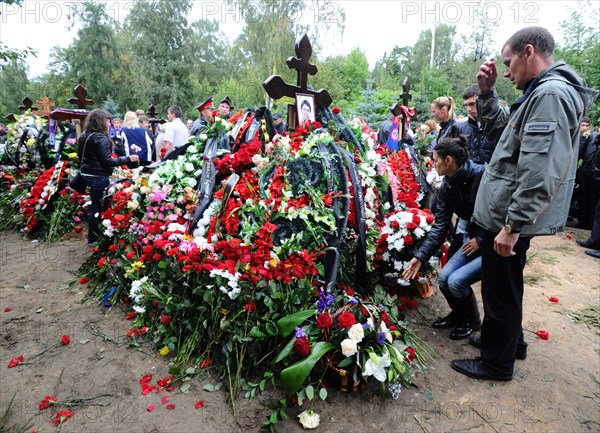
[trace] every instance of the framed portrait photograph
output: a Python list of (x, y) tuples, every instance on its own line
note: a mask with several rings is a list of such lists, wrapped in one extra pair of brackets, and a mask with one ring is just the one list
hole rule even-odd
[(302, 124), (307, 121), (314, 122), (316, 121), (315, 104), (314, 96), (309, 94), (301, 94), (297, 93), (296, 96), (296, 108), (297, 112), (298, 124)]

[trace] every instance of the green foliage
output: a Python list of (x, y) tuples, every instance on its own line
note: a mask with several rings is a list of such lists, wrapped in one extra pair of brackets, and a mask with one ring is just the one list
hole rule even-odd
[(118, 104), (114, 101), (110, 95), (109, 95), (102, 105), (102, 108), (108, 112), (114, 117), (118, 117), (122, 118), (123, 117), (121, 113), (119, 113), (119, 109)]
[(19, 59), (13, 59), (4, 64), (0, 71), (0, 83), (2, 83), (2, 92), (0, 92), (0, 113), (5, 115), (9, 113), (18, 113), (17, 107), (21, 104), (22, 100), (27, 94), (27, 87), (29, 83), (27, 76), (27, 67), (23, 60)]

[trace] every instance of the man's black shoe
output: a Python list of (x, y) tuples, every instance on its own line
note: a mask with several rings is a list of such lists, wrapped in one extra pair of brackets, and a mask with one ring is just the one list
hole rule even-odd
[(455, 311), (453, 311), (447, 316), (439, 319), (433, 322), (431, 326), (437, 329), (445, 329), (449, 328), (454, 327), (460, 324), (460, 319)]
[(600, 249), (600, 245), (596, 245), (588, 239), (586, 240), (576, 240), (576, 243), (581, 246), (585, 248), (596, 249)]
[(600, 250), (586, 250), (585, 253), (587, 255), (600, 259)]
[(511, 381), (513, 377), (512, 374), (502, 374), (487, 366), (479, 357), (475, 359), (465, 359), (452, 361), (451, 365), (454, 370), (471, 378), (482, 380)]
[[(518, 344), (516, 349), (516, 353), (515, 355), (516, 359), (525, 360), (527, 356), (527, 345), (523, 341), (522, 346)], [(479, 335), (471, 335), (469, 339), (469, 344), (479, 349), (481, 349), (481, 336)]]

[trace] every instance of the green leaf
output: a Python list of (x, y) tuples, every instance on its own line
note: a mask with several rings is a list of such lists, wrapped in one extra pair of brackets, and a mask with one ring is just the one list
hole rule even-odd
[(289, 335), (293, 332), (295, 328), (301, 324), (309, 317), (314, 314), (315, 310), (311, 309), (312, 310), (306, 310), (300, 311), (284, 317), (280, 319), (276, 322), (277, 327), (280, 333), (283, 337), (287, 337)]
[(195, 374), (196, 372), (196, 368), (194, 367), (190, 367), (186, 369), (185, 374), (190, 375)]
[(306, 393), (307, 397), (309, 400), (313, 400), (314, 396), (314, 389), (312, 385), (310, 385), (306, 387)]
[(176, 367), (173, 367), (168, 370), (169, 374), (173, 374), (171, 375), (177, 376), (179, 375), (181, 371), (180, 369)]
[[(307, 357), (288, 367), (281, 372), (281, 383), (286, 393), (286, 397), (290, 397), (293, 393), (297, 391), (308, 376), (317, 361), (327, 352), (334, 349), (335, 347), (332, 343), (320, 341), (314, 345), (311, 352)], [(282, 328), (278, 326), (281, 332)]]
[(292, 338), (286, 345), (275, 359), (275, 363), (278, 363), (284, 359), (291, 353), (293, 349), (294, 339)]
[(203, 386), (203, 390), (207, 391), (208, 392), (213, 392), (214, 390), (214, 386), (211, 384), (206, 384)]
[(183, 393), (187, 393), (189, 390), (191, 386), (191, 382), (190, 381), (186, 381), (181, 385), (180, 390)]
[(167, 263), (163, 261), (160, 261), (157, 266), (158, 266), (159, 269), (163, 269), (167, 268)]
[(351, 364), (354, 360), (354, 358), (349, 357), (345, 357), (341, 362), (336, 365), (337, 368), (342, 368), (347, 366)]
[(328, 394), (326, 389), (325, 388), (321, 388), (319, 392), (319, 397), (320, 395), (321, 400), (325, 401), (327, 398)]
[(221, 389), (223, 385), (223, 384), (224, 383), (220, 382), (216, 384), (214, 388), (215, 391), (217, 391)]
[(257, 338), (263, 338), (267, 336), (267, 335), (262, 332), (257, 326), (253, 326), (251, 330), (250, 331), (250, 336)]
[(427, 390), (428, 391), (424, 391), (423, 395), (425, 395), (423, 396), (430, 400), (433, 400), (433, 395), (431, 391)]

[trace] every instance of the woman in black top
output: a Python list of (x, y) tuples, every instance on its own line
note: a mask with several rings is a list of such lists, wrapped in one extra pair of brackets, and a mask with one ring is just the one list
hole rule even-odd
[(86, 186), (90, 187), (91, 205), (88, 226), (88, 244), (94, 243), (99, 237), (98, 226), (102, 209), (102, 199), (109, 184), (109, 178), (112, 174), (114, 167), (131, 162), (139, 162), (139, 155), (134, 155), (112, 158), (111, 144), (108, 132), (110, 126), (111, 116), (107, 111), (100, 109), (94, 109), (88, 115), (85, 122), (85, 130), (78, 140), (78, 154), (80, 162), (80, 169)]

